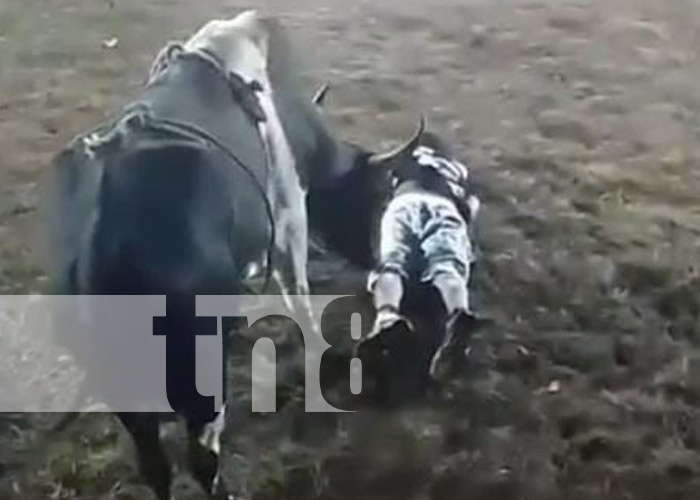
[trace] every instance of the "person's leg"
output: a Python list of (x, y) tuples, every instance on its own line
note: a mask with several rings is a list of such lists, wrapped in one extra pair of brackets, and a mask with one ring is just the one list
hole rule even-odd
[(432, 207), (421, 244), (427, 265), (422, 279), (432, 284), (439, 292), (449, 317), (458, 311), (470, 312), (469, 292), (470, 266), (473, 259), (472, 246), (469, 237), (467, 224), (456, 209), (457, 208), (446, 202)]
[(469, 302), (468, 279), (456, 272), (442, 272), (435, 275), (433, 279), (433, 285), (437, 288), (441, 295), (446, 308), (447, 314), (443, 336), (432, 358), (430, 368), (430, 375), (435, 379), (442, 379), (447, 370), (465, 360), (468, 340), (483, 324), (472, 312)]
[(479, 322), (472, 313), (469, 297), (470, 266), (472, 259), (471, 246), (466, 223), (455, 209), (446, 205), (435, 207), (430, 221), (427, 225), (426, 236), (421, 244), (428, 264), (423, 279), (431, 283), (439, 292), (446, 310), (447, 316), (444, 333), (431, 363), (430, 375), (437, 378), (440, 365), (451, 365), (463, 358), (468, 337), (478, 326)]
[(378, 274), (373, 289), (373, 301), (376, 312), (376, 316), (374, 325), (373, 332), (378, 332), (387, 328), (394, 324), (400, 317), (400, 305), (404, 295), (403, 278), (399, 273), (392, 271), (385, 271)]
[(468, 271), (466, 276), (461, 276), (456, 273), (446, 272), (435, 275), (432, 282), (435, 287), (439, 292), (445, 306), (448, 317), (453, 316), (457, 311), (470, 312), (468, 284)]
[(411, 227), (415, 209), (409, 204), (391, 203), (382, 219), (380, 237), (380, 264), (377, 270), (369, 274), (367, 289), (373, 296), (373, 302), (376, 313), (376, 317), (372, 335), (392, 326), (397, 320), (401, 319), (400, 308), (404, 293), (404, 285), (403, 281), (408, 275), (408, 263), (413, 251), (413, 242), (415, 238)]

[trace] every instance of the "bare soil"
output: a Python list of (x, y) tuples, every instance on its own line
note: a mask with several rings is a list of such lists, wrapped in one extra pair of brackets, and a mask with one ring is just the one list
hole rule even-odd
[[(51, 157), (70, 138), (102, 120), (136, 94), (158, 49), (169, 40), (183, 38), (211, 17), (234, 15), (243, 8), (258, 7), (278, 16), (288, 26), (308, 68), (309, 94), (324, 79), (333, 86), (326, 106), (341, 136), (371, 147), (386, 146), (410, 133), (418, 113), (425, 112), (431, 128), (454, 141), (470, 163), (485, 206), (476, 229), (481, 253), (474, 285), (478, 309), (496, 319), (496, 328), (474, 341), (472, 362), (455, 375), (440, 396), (397, 411), (363, 406), (359, 412), (338, 417), (299, 415), (298, 404), (271, 416), (245, 420), (230, 446), (245, 449), (251, 461), (250, 485), (258, 498), (487, 500), (700, 499), (700, 332), (699, 328), (700, 180), (700, 4), (694, 1), (622, 0), (439, 0), (411, 1), (269, 0), (255, 5), (235, 0), (196, 2), (180, 0), (2, 0), (0, 12), (0, 294), (42, 291), (45, 286), (42, 234), (43, 181)], [(86, 415), (60, 434), (50, 430), (57, 415), (0, 415), (0, 499), (72, 498), (152, 498), (136, 473), (131, 445), (121, 428), (105, 414)], [(334, 259), (320, 258), (311, 266), (316, 291), (357, 293), (364, 277)], [(0, 358), (5, 366), (26, 352), (14, 351), (0, 332)], [(184, 478), (181, 498), (201, 498)], [(240, 468), (229, 461), (230, 475)]]

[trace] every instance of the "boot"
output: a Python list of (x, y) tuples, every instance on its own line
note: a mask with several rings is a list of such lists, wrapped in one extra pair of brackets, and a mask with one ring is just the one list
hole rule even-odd
[(421, 359), (425, 359), (419, 338), (411, 321), (394, 310), (390, 311), (385, 310), (378, 314), (373, 330), (356, 346), (355, 356), (362, 361), (363, 376), (368, 383), (368, 391), (362, 390), (382, 406), (393, 407), (403, 401), (413, 399), (418, 390), (417, 379), (425, 377), (421, 364)]
[(477, 331), (485, 325), (486, 321), (475, 316), (470, 312), (461, 310), (452, 313), (446, 322), (445, 334), (431, 361), (429, 375), (434, 380), (439, 380), (443, 378), (449, 369), (465, 361), (467, 354), (466, 352), (468, 339)]
[(409, 319), (404, 316), (393, 306), (384, 306), (378, 309), (373, 329), (367, 336), (366, 340), (370, 340), (387, 332), (396, 328), (403, 330), (405, 329), (411, 331), (415, 330)]
[(392, 342), (388, 339), (395, 337), (403, 337), (414, 332), (414, 328), (409, 319), (399, 313), (399, 312), (394, 306), (385, 306), (378, 309), (373, 329), (360, 341), (356, 347), (356, 356), (361, 352), (373, 351), (379, 353), (386, 354), (386, 350)]

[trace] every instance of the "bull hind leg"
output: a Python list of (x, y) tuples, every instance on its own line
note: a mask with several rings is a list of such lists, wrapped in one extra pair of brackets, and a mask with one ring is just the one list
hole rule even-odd
[(308, 345), (304, 337), (304, 332), (306, 331), (318, 337), (322, 336), (320, 325), (314, 316), (309, 295), (309, 287), (306, 278), (306, 270), (305, 265), (300, 269), (299, 263), (304, 259), (295, 258), (291, 252), (284, 252), (278, 260), (278, 268), (274, 274), (286, 306), (301, 330), (301, 336), (296, 339), (297, 348), (292, 362), (293, 370), (304, 378), (306, 350), (313, 345)]
[(133, 439), (135, 443), (140, 471), (147, 483), (154, 491), (159, 500), (170, 500), (170, 494), (172, 475), (171, 468), (166, 456), (159, 437), (159, 418), (157, 413), (118, 413), (118, 417)]
[(220, 441), (225, 419), (225, 407), (211, 423), (205, 423), (198, 419), (189, 419), (187, 422), (189, 462), (192, 474), (207, 493), (217, 499), (227, 499), (227, 490), (221, 482), (219, 471)]
[(300, 336), (295, 339), (295, 351), (290, 364), (293, 373), (300, 376), (303, 381), (305, 377), (306, 369), (305, 365), (307, 349), (312, 348), (314, 344), (308, 344), (304, 336), (305, 331), (317, 337), (322, 337), (320, 325), (313, 313), (311, 305), (309, 288), (306, 271), (306, 248), (298, 253), (296, 249), (292, 250), (291, 245), (280, 251), (274, 276), (286, 306), (301, 330)]

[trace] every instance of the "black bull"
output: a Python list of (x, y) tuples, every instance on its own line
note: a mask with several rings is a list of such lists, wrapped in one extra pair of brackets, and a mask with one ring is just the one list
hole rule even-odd
[[(258, 132), (252, 89), (231, 86), (231, 79), (198, 57), (183, 57), (172, 63), (154, 85), (147, 87), (139, 101), (146, 113), (133, 112), (134, 123), (118, 120), (97, 130), (105, 139), (91, 150), (80, 135), (55, 158), (53, 203), (49, 223), (52, 250), (55, 293), (69, 295), (166, 295), (169, 324), (179, 333), (193, 330), (193, 296), (244, 293), (245, 264), (269, 250), (274, 224), (264, 194), (269, 167)], [(308, 191), (307, 202), (311, 230), (316, 229), (330, 247), (357, 264), (368, 267), (372, 261), (370, 236), (372, 220), (374, 175), (367, 165), (365, 152), (334, 139), (308, 97), (301, 93), (292, 77), (271, 71), (272, 86), (276, 87), (275, 104), (294, 155), (302, 183)], [(161, 499), (169, 497), (170, 471), (158, 439), (158, 420), (155, 414), (122, 413), (119, 417), (136, 440), (142, 471)], [(183, 368), (174, 375), (182, 377), (182, 390), (168, 395), (174, 410), (185, 417), (191, 439), (195, 476), (210, 490), (217, 466), (216, 458), (198, 446), (196, 436), (217, 416), (199, 403), (188, 390), (192, 374)], [(206, 133), (202, 135), (147, 125), (149, 116), (189, 124)], [(218, 139), (213, 146), (207, 137)]]

